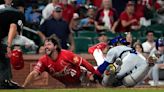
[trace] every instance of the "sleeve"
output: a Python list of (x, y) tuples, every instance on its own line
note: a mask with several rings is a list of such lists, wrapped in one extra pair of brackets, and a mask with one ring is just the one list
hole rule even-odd
[(113, 63), (115, 58), (116, 58), (116, 52), (117, 52), (115, 48), (111, 48), (107, 53), (105, 60), (106, 61), (109, 63)]
[(46, 33), (47, 28), (46, 30), (47, 27), (47, 20), (46, 20), (40, 25), (39, 30), (39, 31), (43, 33), (43, 34), (47, 34)]
[(65, 53), (65, 54), (67, 57), (67, 61), (68, 61), (73, 64), (76, 65), (80, 66), (82, 62), (82, 58), (81, 57), (77, 55), (72, 52), (68, 51), (70, 52)]
[(98, 11), (96, 15), (95, 20), (96, 21), (98, 22), (99, 20), (100, 15), (101, 17), (101, 11), (102, 13), (103, 9), (102, 9), (98, 10)]
[(34, 67), (34, 70), (40, 73), (41, 73), (45, 71), (45, 67), (44, 60), (45, 62), (44, 58), (40, 58), (37, 63)]
[(101, 75), (99, 71), (96, 71), (92, 65), (93, 64), (90, 64), (87, 60), (83, 59), (82, 58), (81, 66), (85, 67), (86, 69), (92, 73), (97, 75)]
[(49, 4), (44, 8), (42, 12), (42, 16), (44, 19), (48, 19), (51, 15), (53, 11), (53, 4), (51, 3)]
[(79, 23), (79, 26), (82, 27), (84, 26), (85, 22), (84, 18), (83, 20), (82, 18)]
[(69, 24), (67, 23), (66, 22), (67, 34), (70, 34), (71, 32), (70, 27), (69, 29)]
[(18, 16), (14, 18), (14, 16), (11, 20), (11, 23), (15, 23), (17, 25), (17, 29), (19, 33), (21, 31), (25, 21), (25, 16), (21, 13), (20, 12), (16, 15)]
[(157, 10), (161, 8), (160, 4), (156, 2), (155, 5), (155, 9)]
[(68, 57), (69, 55), (69, 60), (72, 64), (85, 67), (87, 70), (94, 74), (100, 75), (98, 73), (94, 68), (88, 61), (77, 55), (73, 53), (69, 53)]
[(115, 52), (116, 53), (117, 52), (115, 48), (113, 48), (109, 50), (103, 63), (99, 66), (98, 65), (97, 71), (102, 74), (103, 74), (106, 68), (109, 64), (113, 63), (116, 56)]
[(164, 64), (164, 55), (162, 55), (159, 59), (158, 61), (157, 59), (157, 63), (160, 64)]
[(127, 21), (127, 18), (124, 12), (122, 14), (121, 12), (120, 18), (121, 22), (122, 20)]

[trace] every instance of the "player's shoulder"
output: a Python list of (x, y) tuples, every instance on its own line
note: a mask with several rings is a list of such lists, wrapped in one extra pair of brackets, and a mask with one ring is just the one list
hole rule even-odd
[(62, 49), (59, 55), (60, 58), (67, 59), (67, 60), (75, 55), (74, 54), (74, 53), (68, 50), (66, 50)]
[(73, 52), (70, 52), (72, 51), (62, 49), (60, 53), (65, 54), (73, 54)]
[(48, 56), (46, 54), (42, 56), (39, 58), (39, 61), (43, 61), (47, 60)]

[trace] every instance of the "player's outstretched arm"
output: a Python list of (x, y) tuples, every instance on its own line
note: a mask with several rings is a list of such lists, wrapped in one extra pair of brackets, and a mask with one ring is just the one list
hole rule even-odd
[(22, 87), (26, 87), (30, 85), (30, 83), (31, 83), (39, 76), (39, 72), (38, 72), (34, 70), (27, 76), (27, 78), (25, 80), (24, 85), (23, 83)]

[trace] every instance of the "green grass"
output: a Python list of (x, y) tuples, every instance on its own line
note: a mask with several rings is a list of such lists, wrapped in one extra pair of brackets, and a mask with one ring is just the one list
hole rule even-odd
[(27, 89), (13, 90), (0, 90), (0, 92), (164, 92), (164, 88), (81, 88), (77, 89), (73, 88), (74, 89)]

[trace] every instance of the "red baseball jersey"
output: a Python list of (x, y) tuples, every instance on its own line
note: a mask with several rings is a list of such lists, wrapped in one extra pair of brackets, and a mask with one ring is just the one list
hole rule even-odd
[(58, 56), (57, 60), (55, 60), (55, 61), (51, 59), (48, 55), (45, 55), (40, 58), (38, 62), (34, 68), (34, 70), (35, 70), (41, 73), (44, 71), (46, 71), (54, 78), (58, 80), (64, 84), (67, 85), (74, 85), (82, 83), (80, 81), (81, 72), (80, 67), (81, 65), (85, 67), (87, 69), (93, 73), (95, 72), (95, 70), (90, 63), (89, 63), (85, 60), (78, 56), (72, 52), (67, 50), (61, 50), (61, 51)]
[[(137, 19), (134, 13), (132, 17), (128, 17), (130, 16), (124, 11), (123, 11), (120, 16), (120, 20), (122, 21), (122, 20), (126, 21), (130, 21), (134, 19)], [(139, 25), (138, 21), (134, 23), (126, 27), (122, 27), (124, 26), (120, 25), (120, 30), (118, 31), (123, 32), (128, 32), (132, 30), (130, 30), (132, 25), (136, 25), (134, 26)]]

